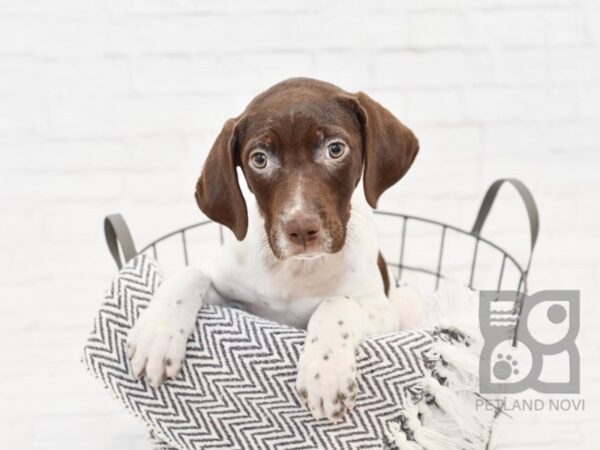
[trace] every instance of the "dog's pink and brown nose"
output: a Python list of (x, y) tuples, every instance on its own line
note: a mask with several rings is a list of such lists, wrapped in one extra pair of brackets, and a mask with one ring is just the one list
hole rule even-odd
[(306, 247), (311, 243), (317, 239), (321, 229), (321, 223), (319, 217), (314, 215), (299, 215), (292, 218), (285, 223), (283, 228), (289, 240), (294, 244)]

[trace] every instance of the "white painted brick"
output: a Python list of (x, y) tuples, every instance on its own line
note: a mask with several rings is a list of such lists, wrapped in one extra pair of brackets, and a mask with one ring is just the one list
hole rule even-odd
[(462, 92), (457, 89), (437, 89), (419, 90), (415, 89), (407, 92), (408, 107), (408, 111), (405, 119), (410, 123), (421, 124), (458, 124), (464, 121), (464, 101)]
[(228, 34), (224, 43), (225, 49), (254, 51), (269, 50), (335, 49), (372, 48), (407, 46), (408, 18), (404, 15), (391, 15), (384, 12), (371, 12), (368, 20), (364, 20), (362, 14), (345, 10), (342, 6), (330, 14), (310, 14), (306, 13), (292, 14), (267, 13), (259, 15), (237, 16), (230, 18)]
[(98, 58), (73, 58), (61, 59), (48, 64), (44, 71), (44, 78), (43, 83), (46, 93), (57, 96), (78, 96), (88, 94), (106, 95), (119, 94), (126, 94), (131, 92), (131, 74), (129, 59), (122, 57), (102, 57)]
[(510, 46), (541, 45), (545, 44), (545, 27), (544, 14), (535, 9), (506, 8), (508, 9), (489, 9), (478, 11), (470, 11), (468, 15), (470, 23), (470, 42), (495, 46)]
[(483, 148), (486, 155), (508, 155), (517, 156), (525, 154), (542, 154), (545, 149), (538, 148), (541, 137), (540, 127), (534, 124), (512, 123), (493, 123), (486, 123), (484, 127), (484, 137)]
[(315, 64), (314, 77), (320, 79), (327, 80), (349, 91), (356, 91), (363, 90), (371, 85), (371, 77), (368, 52), (346, 51), (320, 51), (315, 54)]
[(246, 90), (252, 90), (259, 92), (266, 89), (272, 85), (287, 78), (310, 75), (314, 72), (313, 59), (309, 53), (304, 51), (289, 51), (285, 52), (262, 52), (249, 55), (242, 53), (220, 58), (220, 69), (217, 75), (228, 91), (233, 86)]
[(0, 95), (14, 94), (29, 95), (34, 93), (39, 94), (43, 93), (46, 86), (45, 74), (49, 63), (25, 56), (16, 56), (12, 57), (4, 56), (0, 68)]
[(546, 32), (546, 43), (550, 45), (562, 45), (585, 44), (587, 40), (587, 32), (585, 24), (585, 10), (580, 6), (575, 8), (553, 9), (544, 12)]
[[(106, 24), (104, 15), (98, 14), (92, 14), (90, 15), (77, 15), (73, 17), (57, 16), (51, 22), (45, 21), (45, 24), (51, 23), (43, 42), (38, 42), (37, 50), (36, 54), (54, 57), (98, 56), (112, 53), (107, 47), (107, 43), (111, 27)], [(35, 33), (32, 29), (29, 33)]]
[(467, 42), (467, 36), (468, 30), (466, 24), (466, 19), (462, 11), (450, 10), (434, 10), (432, 11), (420, 11), (415, 13), (410, 16), (410, 28), (409, 41), (411, 46), (416, 47), (431, 48), (464, 46)]
[(46, 131), (49, 127), (48, 118), (48, 114), (45, 108), (40, 106), (38, 99), (28, 94), (20, 95), (10, 94), (0, 96), (0, 132), (4, 132), (8, 134), (15, 134), (30, 133), (34, 134)]
[[(0, 147), (9, 148), (27, 148), (27, 151), (9, 151), (3, 158), (1, 170), (6, 170), (28, 172), (59, 172), (113, 170), (120, 170), (126, 167), (128, 159), (128, 148), (122, 140), (109, 138), (75, 139), (22, 138), (4, 138), (0, 137)], [(48, 158), (49, 153), (52, 157)]]
[(580, 102), (581, 112), (582, 116), (588, 119), (596, 119), (600, 118), (600, 86), (591, 88), (581, 89), (579, 93), (580, 97)]
[[(541, 139), (541, 147), (553, 152), (553, 154), (560, 155), (569, 155), (571, 152), (578, 151), (580, 156), (591, 158), (595, 157), (600, 149), (600, 135), (595, 127), (596, 121), (579, 119), (567, 121), (562, 120), (558, 121), (550, 121), (547, 125), (543, 127)], [(568, 160), (573, 161), (572, 157)]]
[(159, 55), (164, 54), (189, 54), (203, 52), (213, 52), (215, 43), (222, 45), (229, 29), (232, 24), (228, 17), (220, 15), (212, 15), (174, 16), (169, 14), (164, 16), (146, 15), (141, 14), (130, 17), (119, 23), (113, 23), (107, 36), (107, 43), (108, 51), (112, 53), (127, 53)]
[(216, 69), (217, 64), (215, 58), (205, 58), (199, 59), (186, 55), (168, 55), (164, 56), (143, 56), (134, 58), (132, 64), (132, 76), (134, 89), (138, 92), (170, 92), (198, 90), (203, 85), (210, 90), (210, 84), (205, 79), (211, 68)]
[(547, 53), (548, 59), (549, 70), (553, 81), (563, 83), (571, 83), (575, 82), (592, 83), (598, 84), (600, 81), (600, 53), (596, 47), (580, 46), (575, 47), (558, 47)]
[(375, 55), (373, 59), (374, 83), (386, 87), (431, 85), (452, 86), (461, 86), (489, 79), (491, 70), (490, 56), (485, 52), (478, 51), (474, 52), (467, 52), (454, 50), (408, 51), (387, 51)]
[(70, 138), (81, 138), (92, 137), (101, 138), (115, 135), (114, 101), (106, 97), (80, 97), (60, 98), (56, 98), (50, 101), (48, 106), (49, 112), (50, 131), (52, 135), (59, 138), (63, 137)]
[(58, 201), (84, 200), (89, 199), (97, 200), (116, 199), (122, 194), (123, 176), (119, 174), (114, 174), (109, 172), (87, 173), (78, 171), (71, 173), (45, 173), (35, 174), (11, 173), (0, 177), (0, 199), (10, 202), (33, 201), (47, 201), (51, 200)]
[(467, 118), (471, 120), (485, 120), (489, 121), (502, 120), (510, 121), (525, 120), (533, 121), (553, 119), (568, 119), (574, 117), (577, 112), (577, 92), (575, 88), (558, 87), (554, 88), (518, 87), (513, 88), (498, 86), (499, 87), (476, 88), (472, 89), (467, 93), (466, 100)]
[(218, 94), (182, 94), (148, 95), (117, 99), (114, 113), (116, 125), (113, 129), (121, 133), (134, 135), (139, 134), (190, 133), (205, 130), (213, 125), (213, 121), (223, 124), (230, 116), (232, 110), (229, 106), (229, 99), (226, 95)]
[(7, 16), (0, 16), (0, 55), (28, 55), (35, 54), (39, 55), (45, 52), (39, 47), (45, 44), (45, 40), (49, 37), (50, 22), (42, 16), (34, 15), (14, 16), (11, 15)]
[(600, 6), (595, 2), (587, 2), (585, 12), (588, 32), (593, 42), (596, 44), (600, 43), (600, 29), (596, 26), (600, 19)]
[(494, 69), (495, 81), (504, 85), (510, 83), (529, 83), (534, 84), (545, 83), (550, 77), (547, 64), (548, 54), (545, 50), (537, 49), (527, 49), (523, 50), (515, 49), (505, 49), (496, 53), (494, 60)]
[(185, 167), (184, 158), (189, 151), (187, 141), (184, 137), (176, 135), (168, 135), (162, 136), (141, 136), (135, 137), (128, 141), (128, 145), (132, 167), (130, 168), (141, 172), (170, 170), (177, 168)]
[(459, 125), (443, 126), (422, 126), (414, 127), (421, 144), (419, 158), (431, 154), (433, 159), (439, 161), (441, 166), (448, 164), (455, 164), (459, 166), (463, 163), (468, 162), (477, 161), (481, 158), (483, 133), (481, 128), (477, 125), (463, 123)]

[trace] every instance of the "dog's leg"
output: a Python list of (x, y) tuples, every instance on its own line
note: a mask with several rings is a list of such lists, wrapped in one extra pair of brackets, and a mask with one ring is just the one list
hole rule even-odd
[(131, 358), (134, 377), (139, 378), (145, 374), (150, 385), (156, 388), (167, 378), (175, 377), (178, 373), (184, 360), (187, 341), (194, 328), (199, 310), (205, 301), (211, 285), (210, 278), (203, 272), (195, 268), (187, 267), (164, 281), (154, 295), (148, 307), (140, 316), (135, 323), (127, 338), (127, 354)]
[(301, 400), (306, 403), (313, 415), (317, 418), (325, 417), (336, 421), (340, 419), (346, 411), (353, 408), (358, 392), (356, 380), (356, 350), (361, 341), (370, 335), (387, 333), (398, 329), (399, 321), (389, 301), (382, 296), (375, 298), (370, 298), (363, 301), (345, 297), (333, 297), (322, 302), (312, 316), (308, 324), (305, 345), (299, 361), (297, 381), (296, 386)]

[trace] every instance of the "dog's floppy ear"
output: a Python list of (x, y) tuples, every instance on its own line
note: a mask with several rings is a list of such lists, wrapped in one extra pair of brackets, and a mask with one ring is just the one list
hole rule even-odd
[(208, 155), (203, 168), (202, 173), (197, 183), (195, 195), (197, 203), (201, 210), (211, 219), (226, 226), (232, 230), (238, 240), (242, 240), (246, 236), (248, 225), (248, 216), (246, 204), (241, 192), (236, 171), (238, 161), (236, 132), (236, 119), (230, 119), (225, 124)]
[(400, 180), (409, 169), (419, 150), (419, 143), (412, 131), (395, 118), (388, 110), (365, 94), (361, 92), (352, 96), (355, 110), (358, 116), (362, 129), (362, 140), (364, 156), (364, 188), (366, 198), (371, 207), (376, 208), (379, 197), (386, 190)]

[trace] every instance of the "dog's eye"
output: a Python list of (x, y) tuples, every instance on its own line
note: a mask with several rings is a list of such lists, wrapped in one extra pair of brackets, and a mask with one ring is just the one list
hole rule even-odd
[(255, 151), (257, 152), (253, 152), (250, 156), (250, 160), (253, 166), (258, 169), (262, 169), (266, 167), (268, 159), (267, 155), (265, 152), (261, 151)]
[(342, 142), (334, 142), (328, 145), (328, 153), (329, 157), (335, 159), (339, 158), (345, 153), (346, 147)]

